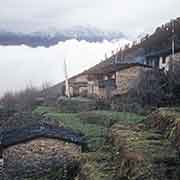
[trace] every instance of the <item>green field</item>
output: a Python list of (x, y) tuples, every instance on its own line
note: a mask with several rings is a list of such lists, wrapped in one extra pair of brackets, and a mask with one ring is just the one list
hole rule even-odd
[(74, 131), (83, 133), (83, 134), (87, 137), (90, 149), (95, 150), (96, 150), (97, 147), (103, 143), (109, 127), (118, 122), (125, 123), (136, 123), (141, 121), (145, 118), (142, 116), (132, 113), (122, 112), (102, 111), (94, 111), (78, 113), (65, 113), (57, 112), (55, 108), (49, 107), (41, 106), (34, 110), (34, 113), (40, 114), (44, 113), (49, 117), (57, 120), (63, 123), (64, 127), (73, 129)]

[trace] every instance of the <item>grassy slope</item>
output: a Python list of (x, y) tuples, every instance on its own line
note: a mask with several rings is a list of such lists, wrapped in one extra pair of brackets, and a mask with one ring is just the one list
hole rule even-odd
[(61, 122), (63, 123), (66, 128), (70, 128), (76, 131), (81, 132), (88, 138), (89, 144), (91, 149), (96, 149), (100, 144), (104, 142), (105, 136), (109, 127), (113, 124), (117, 122), (128, 123), (135, 123), (143, 120), (144, 118), (145, 117), (132, 113), (122, 112), (102, 111), (94, 111), (79, 113), (63, 113), (57, 112), (54, 108), (48, 107), (40, 106), (33, 112), (39, 114), (46, 113), (46, 117), (47, 116), (57, 119)]
[[(103, 111), (95, 111), (80, 113), (58, 113), (55, 109), (46, 107), (38, 107), (34, 112), (39, 113), (45, 112), (49, 116), (55, 118), (64, 123), (65, 127), (71, 128), (76, 131), (80, 131), (86, 135), (89, 139), (89, 142), (93, 150), (96, 150), (96, 152), (91, 152), (82, 154), (82, 160), (83, 168), (77, 180), (109, 180), (122, 177), (122, 176), (126, 171), (127, 169), (132, 171), (132, 175), (131, 179), (135, 178), (134, 173), (137, 175), (141, 174), (148, 175), (147, 179), (150, 179), (149, 176), (153, 176), (153, 172), (149, 171), (149, 165), (153, 166), (152, 159), (162, 159), (162, 166), (164, 163), (163, 159), (167, 159), (172, 156), (174, 160), (176, 153), (174, 148), (168, 140), (162, 136), (158, 137), (160, 136), (149, 129), (140, 130), (135, 129), (131, 129), (131, 123), (133, 127), (137, 122), (141, 122), (145, 117), (137, 115), (137, 114), (121, 112)], [(130, 164), (127, 168), (122, 166), (123, 160), (122, 153), (117, 153), (117, 148), (112, 144), (106, 144), (101, 146), (108, 128), (114, 123), (118, 123), (113, 128), (114, 132), (119, 132), (119, 134), (115, 135), (115, 140), (118, 140), (118, 136), (125, 138), (127, 143), (126, 149), (128, 149), (127, 153), (135, 153), (133, 158), (136, 158), (137, 154), (137, 161), (140, 155), (144, 155), (144, 160), (140, 164), (134, 165), (135, 160), (132, 158), (132, 168)], [(172, 110), (168, 108), (161, 108), (160, 110), (162, 114), (167, 114), (172, 114)], [(176, 108), (175, 110), (179, 117), (180, 108)], [(157, 173), (163, 172), (164, 165), (161, 172), (161, 170), (157, 169)], [(126, 123), (130, 125), (128, 129)], [(125, 124), (124, 129), (122, 127), (123, 124)], [(119, 142), (115, 145), (121, 145)], [(118, 130), (118, 125), (120, 127)]]

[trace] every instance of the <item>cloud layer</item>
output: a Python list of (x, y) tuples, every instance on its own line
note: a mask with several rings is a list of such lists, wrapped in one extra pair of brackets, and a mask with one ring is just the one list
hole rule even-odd
[(84, 41), (70, 40), (65, 42), (61, 42), (57, 45), (49, 48), (40, 47), (36, 48), (32, 48), (25, 46), (0, 46), (1, 58), (0, 63), (0, 95), (7, 91), (11, 90), (15, 91), (20, 90), (31, 84), (35, 86), (39, 87), (45, 82), (50, 82), (51, 85), (59, 82), (64, 79), (64, 68), (63, 63), (65, 58), (67, 60), (69, 76), (71, 76), (81, 72), (81, 71), (85, 70), (99, 62), (104, 59), (105, 52), (110, 57), (112, 50), (113, 50), (127, 43), (129, 41), (123, 39), (118, 42), (111, 42), (105, 41), (101, 43), (91, 43)]

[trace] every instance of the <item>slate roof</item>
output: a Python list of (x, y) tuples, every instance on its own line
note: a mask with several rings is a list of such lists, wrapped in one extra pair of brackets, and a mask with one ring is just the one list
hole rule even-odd
[(49, 138), (58, 139), (67, 142), (71, 143), (84, 147), (86, 146), (86, 141), (83, 135), (75, 132), (70, 129), (68, 129), (61, 127), (56, 127), (43, 123), (44, 124), (39, 123), (41, 124), (37, 124), (22, 128), (18, 128), (9, 130), (5, 130), (0, 132), (1, 141), (1, 145), (5, 148), (18, 144), (26, 142), (34, 139), (43, 137), (45, 138)]
[(127, 63), (111, 64), (107, 63), (102, 65), (100, 65), (100, 64), (88, 70), (90, 71), (86, 72), (89, 74), (106, 74), (111, 73), (122, 70), (132, 67), (139, 66), (144, 67), (151, 68), (153, 67), (144, 64), (138, 63)]

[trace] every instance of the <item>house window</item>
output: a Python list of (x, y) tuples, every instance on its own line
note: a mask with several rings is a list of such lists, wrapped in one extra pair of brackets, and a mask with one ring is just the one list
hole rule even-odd
[(166, 62), (166, 57), (163, 57), (162, 60), (162, 64), (165, 64)]

